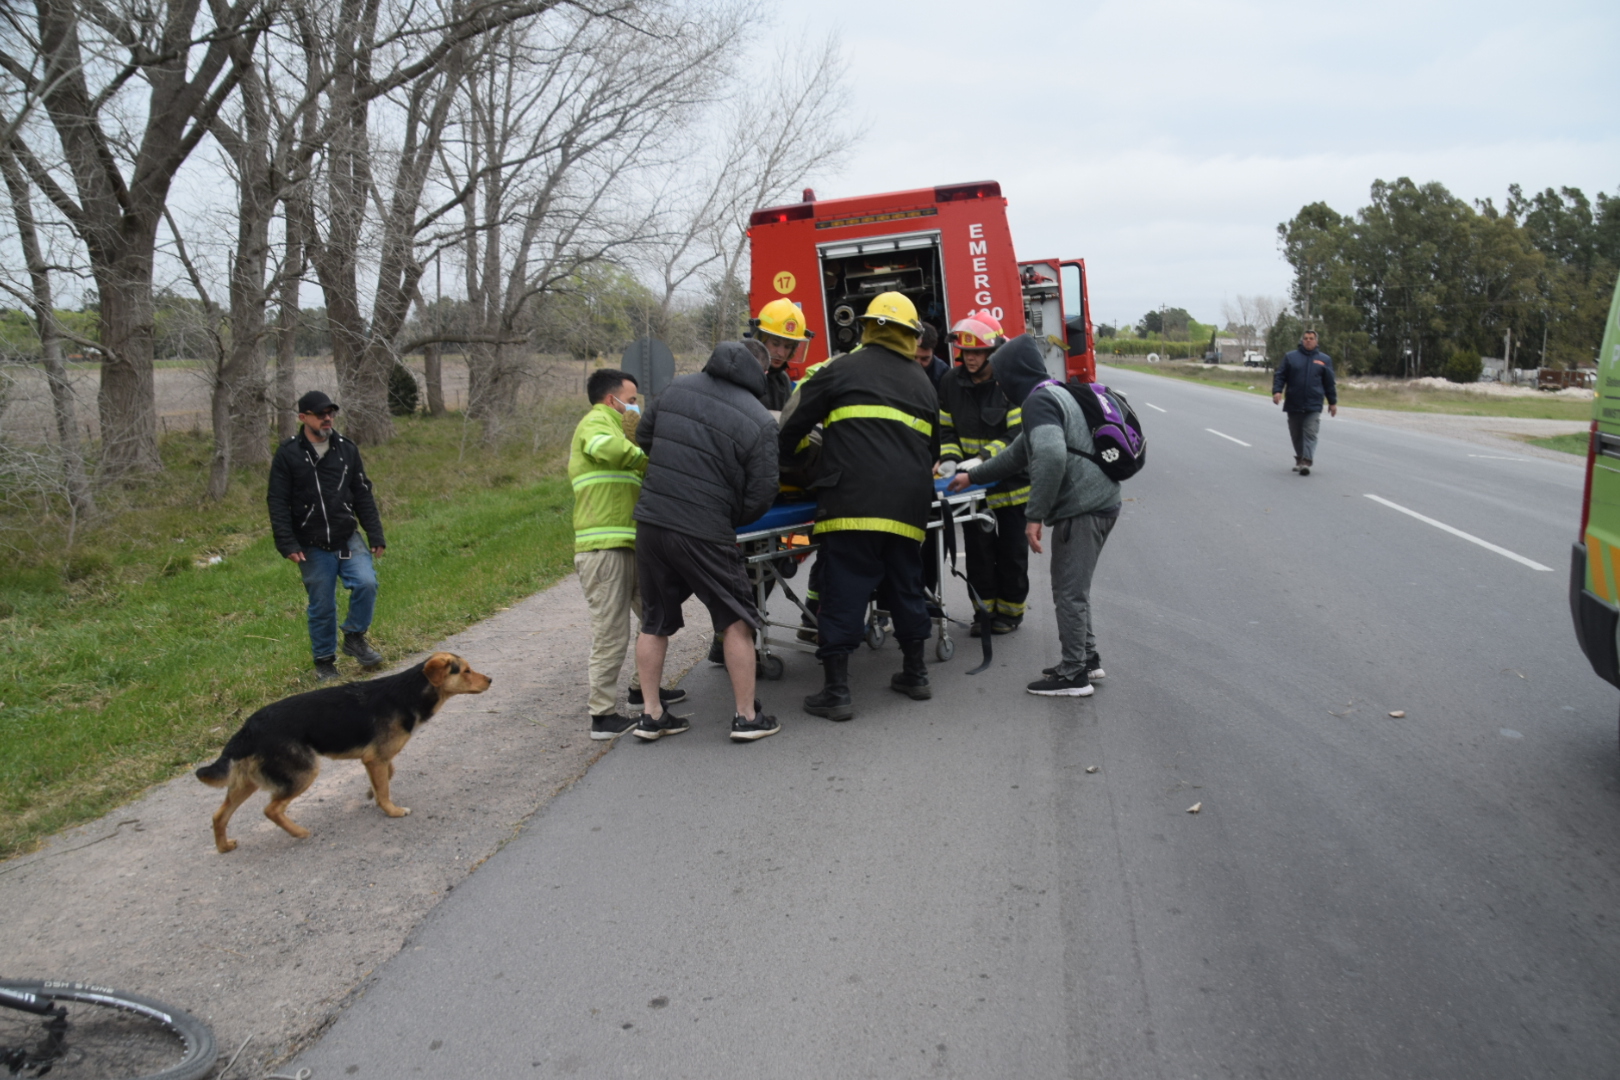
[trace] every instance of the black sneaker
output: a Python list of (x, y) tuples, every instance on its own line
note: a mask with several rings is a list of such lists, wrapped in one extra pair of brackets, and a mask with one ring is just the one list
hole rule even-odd
[[(688, 695), (687, 691), (682, 688), (670, 688), (660, 687), (659, 699), (663, 706), (684, 701)], [(639, 708), (645, 704), (643, 692), (638, 688), (631, 688), (628, 693), (628, 705)]]
[(1298, 471), (1301, 476), (1306, 476), (1310, 474), (1311, 466), (1308, 462), (1299, 467)]
[(327, 657), (314, 659), (314, 667), (318, 681), (324, 682), (342, 679), (341, 674), (335, 664), (336, 656)]
[(733, 742), (749, 742), (776, 734), (781, 730), (781, 726), (775, 717), (764, 713), (760, 704), (756, 701), (754, 718), (750, 720), (740, 715), (734, 715), (730, 736)]
[(590, 738), (597, 741), (606, 741), (615, 739), (635, 726), (636, 720), (617, 713), (601, 715), (592, 715)]
[(1069, 677), (1061, 677), (1055, 674), (1028, 684), (1027, 691), (1033, 695), (1058, 697), (1065, 696), (1081, 697), (1093, 695), (1094, 689), (1084, 673)]
[(655, 741), (665, 736), (686, 732), (690, 726), (687, 718), (678, 716), (667, 710), (656, 720), (644, 713), (640, 715), (631, 731), (637, 738), (647, 741)]

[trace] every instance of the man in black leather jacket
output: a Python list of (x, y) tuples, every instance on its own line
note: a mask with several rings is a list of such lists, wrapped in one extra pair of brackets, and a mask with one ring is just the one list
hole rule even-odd
[[(385, 549), (385, 540), (372, 489), (356, 445), (333, 430), (333, 416), (339, 409), (324, 392), (311, 391), (298, 400), (300, 432), (280, 445), (271, 463), (267, 502), (277, 552), (299, 566), (308, 597), (308, 626), (317, 677), (323, 681), (340, 677), (336, 666), (337, 638), (336, 584), (340, 579), (351, 594), (344, 624), (342, 650), (368, 668), (381, 664), (384, 658), (365, 638), (373, 617), (377, 586), (373, 557)], [(369, 544), (361, 541), (359, 529), (363, 528)]]

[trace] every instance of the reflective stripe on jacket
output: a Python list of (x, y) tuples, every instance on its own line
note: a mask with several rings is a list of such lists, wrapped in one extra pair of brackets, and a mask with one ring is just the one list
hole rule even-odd
[(605, 402), (594, 405), (577, 425), (571, 441), (568, 471), (574, 497), (575, 553), (635, 546), (636, 532), (633, 514), (647, 465), (647, 454), (624, 434), (622, 415)]
[[(957, 365), (942, 378), (939, 386), (941, 459), (955, 461), (988, 460), (1005, 450), (1022, 432), (1022, 409), (1012, 405), (993, 378), (976, 384), (964, 366)], [(1028, 472), (1020, 472), (998, 483), (987, 496), (988, 505), (994, 509), (1027, 503), (1029, 496)]]
[(791, 454), (817, 423), (823, 423), (823, 440), (814, 490), (818, 498), (817, 532), (848, 530), (887, 532), (922, 541), (935, 495), (931, 468), (938, 455), (937, 397), (925, 371), (913, 359), (878, 345), (868, 345), (817, 367), (814, 378), (805, 377), (782, 412), (781, 448)]

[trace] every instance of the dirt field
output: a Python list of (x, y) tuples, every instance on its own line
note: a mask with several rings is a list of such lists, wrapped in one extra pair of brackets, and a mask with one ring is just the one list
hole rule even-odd
[[(209, 388), (202, 368), (186, 362), (165, 362), (153, 372), (160, 432), (179, 430), (211, 431)], [(15, 366), (3, 372), (11, 378), (10, 402), (0, 401), (0, 429), (24, 441), (42, 441), (53, 428), (49, 392), (42, 370), (35, 366)], [(524, 388), (525, 398), (583, 395), (585, 380), (592, 366), (586, 362), (558, 357), (540, 357), (534, 363), (534, 376)], [(92, 439), (100, 437), (96, 401), (100, 378), (98, 366), (77, 364), (71, 372), (81, 429)], [(329, 356), (299, 358), (296, 383), (299, 392), (320, 388), (337, 398), (337, 379)], [(460, 355), (443, 358), (441, 380), (447, 408), (458, 411), (467, 399), (467, 366)], [(425, 388), (425, 379), (421, 357), (408, 357), (405, 363)], [(677, 358), (678, 372), (699, 370), (701, 357)]]
[[(584, 691), (589, 618), (575, 577), (571, 578), (444, 642), (495, 680), (486, 694), (453, 698), (398, 757), (394, 799), (414, 812), (406, 818), (388, 819), (366, 797), (368, 782), (358, 761), (323, 762), (323, 776), (290, 810), (314, 834), (297, 841), (261, 816), (266, 797), (257, 795), (236, 814), (230, 832), (241, 844), (228, 856), (215, 853), (209, 822), (221, 794), (185, 774), (95, 822), (56, 836), (40, 851), (0, 864), (0, 949), (6, 977), (84, 980), (142, 993), (195, 1012), (213, 1026), (226, 1058), (252, 1036), (230, 1077), (258, 1078), (316, 1036), (379, 965), (400, 950), (426, 912), (515, 834), (527, 818), (584, 773), (608, 745), (588, 739)], [(671, 642), (669, 681), (683, 675), (707, 650), (706, 618), (694, 603), (686, 613), (690, 628)], [(700, 715), (693, 719), (699, 730), (720, 721)]]

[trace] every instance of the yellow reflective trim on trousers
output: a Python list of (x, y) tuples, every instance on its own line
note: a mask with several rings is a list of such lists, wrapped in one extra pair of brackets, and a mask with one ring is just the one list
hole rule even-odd
[(642, 478), (635, 473), (612, 472), (599, 471), (583, 473), (571, 480), (573, 490), (578, 491), (586, 487), (603, 483), (627, 483), (639, 486), (642, 482)]
[(989, 602), (998, 614), (1020, 617), (1025, 614), (1027, 604), (997, 599)]
[(1027, 503), (1030, 493), (1028, 485), (1024, 487), (1001, 493), (993, 493), (987, 496), (987, 504), (990, 508), (994, 509)]
[(933, 425), (929, 422), (892, 407), (877, 405), (853, 405), (831, 410), (824, 423), (828, 425), (843, 420), (860, 418), (888, 420), (900, 423), (926, 436), (932, 436)]
[(869, 531), (884, 532), (898, 535), (921, 542), (925, 537), (925, 530), (895, 520), (871, 517), (847, 517), (818, 520), (815, 524), (816, 533), (836, 531)]

